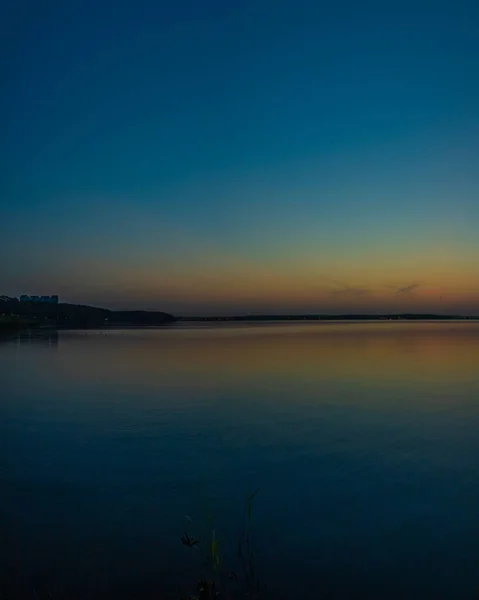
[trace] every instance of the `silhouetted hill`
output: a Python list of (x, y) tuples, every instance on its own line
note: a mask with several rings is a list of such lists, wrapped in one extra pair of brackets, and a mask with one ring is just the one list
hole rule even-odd
[(77, 305), (64, 303), (56, 304), (21, 302), (14, 300), (0, 302), (0, 313), (9, 316), (14, 316), (32, 324), (57, 326), (58, 327), (93, 327), (113, 325), (163, 325), (173, 322), (177, 319), (169, 313), (148, 311), (113, 311), (106, 309), (82, 305)]

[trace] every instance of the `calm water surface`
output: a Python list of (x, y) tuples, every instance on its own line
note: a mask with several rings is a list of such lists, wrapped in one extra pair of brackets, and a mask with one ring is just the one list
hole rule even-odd
[(330, 323), (182, 326), (160, 329), (46, 333), (0, 341), (0, 533), (1, 537), (0, 584), (15, 598), (51, 593), (54, 598), (176, 598), (178, 590), (193, 594), (199, 553), (184, 547), (179, 540), (190, 516), (200, 528), (211, 513), (226, 563), (233, 560), (245, 491), (260, 487), (252, 513), (257, 568), (267, 598), (375, 598), (477, 599), (479, 590), (479, 322), (445, 323)]

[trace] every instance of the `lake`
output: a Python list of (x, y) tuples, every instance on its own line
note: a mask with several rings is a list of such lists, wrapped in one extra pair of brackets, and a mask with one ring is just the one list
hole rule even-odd
[(264, 599), (363, 598), (473, 599), (479, 594), (479, 322), (434, 322), (177, 324), (167, 328), (90, 331), (37, 332), (0, 341), (0, 589), (6, 598), (161, 599), (193, 594), (202, 569), (203, 548), (188, 548), (180, 542), (185, 531), (193, 537), (216, 530), (224, 568), (239, 569), (236, 548), (247, 493), (260, 488), (253, 501), (250, 526), (256, 573)]

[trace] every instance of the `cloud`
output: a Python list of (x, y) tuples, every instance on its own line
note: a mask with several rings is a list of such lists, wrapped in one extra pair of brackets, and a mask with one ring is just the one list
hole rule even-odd
[(330, 290), (330, 295), (335, 297), (339, 296), (360, 297), (367, 295), (371, 293), (371, 289), (355, 286), (351, 286), (347, 284), (331, 278), (327, 278), (337, 289)]
[(371, 291), (365, 288), (347, 286), (347, 287), (340, 289), (329, 291), (332, 296), (344, 295), (356, 297), (360, 297), (371, 293)]
[(416, 283), (413, 283), (408, 285), (400, 287), (395, 288), (395, 294), (398, 295), (408, 295), (410, 294), (420, 287), (420, 284)]

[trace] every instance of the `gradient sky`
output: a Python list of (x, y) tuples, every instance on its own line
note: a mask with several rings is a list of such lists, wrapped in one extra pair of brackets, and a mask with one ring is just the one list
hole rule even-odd
[(116, 308), (155, 308), (179, 314), (432, 311), (479, 314), (479, 3), (472, 0), (332, 1), (308, 0), (145, 0), (125, 1), (26, 0), (0, 2), (2, 54), (0, 213), (0, 294), (59, 294), (64, 301)]

